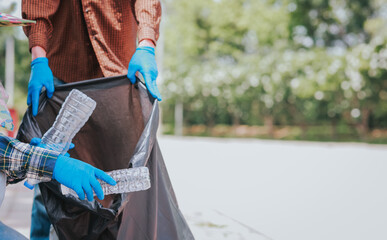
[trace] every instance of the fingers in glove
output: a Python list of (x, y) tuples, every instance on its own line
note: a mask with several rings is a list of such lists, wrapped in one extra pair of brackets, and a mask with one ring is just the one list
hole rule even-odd
[(98, 199), (102, 200), (104, 199), (104, 195), (101, 185), (97, 180), (96, 178), (91, 178), (90, 181), (90, 183), (93, 189), (96, 194), (96, 195), (98, 198)]
[(136, 77), (135, 75), (138, 70), (139, 72), (139, 66), (134, 64), (129, 63), (128, 72), (127, 76), (130, 80), (132, 84), (136, 83)]
[(32, 95), (31, 91), (28, 91), (27, 102), (28, 107), (32, 102)]
[(83, 200), (85, 199), (85, 194), (81, 186), (79, 184), (78, 186), (73, 188), (73, 189), (77, 194), (80, 199)]
[(154, 94), (154, 97), (159, 101), (163, 100), (162, 99), (161, 94), (159, 91), (155, 81), (151, 83), (152, 87), (152, 90)]
[(94, 197), (93, 199), (93, 191), (91, 187), (89, 182), (84, 182), (84, 184), (82, 186), (83, 189), (86, 194), (88, 201), (93, 201)]
[(38, 146), (41, 142), (41, 139), (39, 138), (32, 138), (30, 144), (30, 145), (34, 146)]
[(161, 95), (158, 89), (156, 82), (156, 80), (152, 78), (150, 74), (144, 74), (142, 73), (145, 79), (145, 83), (147, 87), (147, 88), (151, 95), (159, 101), (161, 101), (162, 100)]
[(39, 101), (39, 97), (41, 89), (33, 89), (31, 93), (32, 97), (32, 110), (33, 116), (36, 116), (38, 112)]
[(115, 184), (116, 186), (116, 181), (110, 176), (103, 171), (99, 169), (95, 169), (95, 175), (97, 178), (102, 180), (109, 184), (114, 186)]
[(72, 143), (70, 143), (69, 150), (74, 149), (75, 145)]
[(51, 98), (52, 97), (55, 90), (54, 86), (53, 79), (49, 80), (46, 84), (43, 85), (46, 87), (46, 93), (48, 98)]

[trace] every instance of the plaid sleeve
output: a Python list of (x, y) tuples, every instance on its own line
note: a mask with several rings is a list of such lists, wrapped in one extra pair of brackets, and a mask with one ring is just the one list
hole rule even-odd
[(17, 179), (30, 178), (35, 179), (41, 181), (50, 181), (52, 177), (53, 170), (59, 153), (53, 151), (23, 143), (15, 139), (0, 134), (0, 170), (2, 170), (12, 179)]

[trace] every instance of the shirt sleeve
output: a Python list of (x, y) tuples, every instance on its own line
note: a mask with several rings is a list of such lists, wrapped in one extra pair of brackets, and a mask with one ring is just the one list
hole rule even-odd
[(30, 49), (35, 46), (39, 46), (43, 48), (47, 51), (47, 44), (51, 36), (53, 28), (51, 18), (59, 8), (60, 0), (22, 0), (22, 14), (23, 18), (30, 20), (35, 20), (37, 24), (33, 24), (29, 26), (23, 27), (25, 33), (29, 40), (29, 47)]
[(51, 180), (57, 157), (59, 156), (59, 153), (54, 151), (38, 147), (32, 146), (29, 144), (23, 143), (15, 139), (0, 134), (0, 170), (2, 170), (12, 179), (19, 180), (25, 178), (30, 178), (45, 182)]
[(135, 3), (135, 12), (136, 18), (138, 22), (138, 38), (139, 42), (144, 39), (149, 39), (156, 43), (159, 37), (159, 27), (161, 19), (161, 5), (159, 0), (137, 0)]

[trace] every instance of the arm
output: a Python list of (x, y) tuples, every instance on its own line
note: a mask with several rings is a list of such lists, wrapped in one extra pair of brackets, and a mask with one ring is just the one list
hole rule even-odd
[[(73, 189), (78, 195), (81, 200), (84, 200), (85, 194), (86, 193), (88, 200), (91, 201), (93, 200), (93, 189), (99, 199), (103, 201), (104, 194), (101, 186), (97, 179), (104, 181), (109, 184), (114, 185), (117, 183), (110, 176), (101, 170), (81, 161), (70, 157), (68, 153), (64, 155), (59, 155), (55, 163), (54, 169), (52, 173), (52, 178), (56, 180), (67, 187)], [(31, 141), (31, 145), (34, 145), (40, 147), (48, 147), (41, 143), (41, 139), (37, 138), (33, 138)], [(71, 144), (70, 149), (75, 146)]]
[(138, 37), (139, 43), (146, 39), (151, 40), (155, 46), (159, 36), (159, 27), (161, 19), (161, 5), (159, 0), (137, 0), (135, 3), (135, 12), (136, 18), (138, 22)]
[(50, 19), (55, 13), (58, 9), (60, 4), (60, 0), (22, 0), (22, 14), (23, 18), (36, 21), (36, 23), (30, 26), (22, 27), (25, 33), (29, 40), (29, 48), (31, 49), (36, 46), (39, 46), (45, 50), (47, 50), (47, 45), (52, 33), (53, 27)]
[(23, 143), (15, 139), (1, 135), (0, 136), (0, 169), (4, 171), (10, 178), (17, 179), (22, 179), (27, 177), (41, 181), (50, 181), (53, 175), (54, 169), (59, 153), (49, 150)]
[(32, 112), (35, 117), (38, 112), (39, 96), (43, 87), (47, 88), (46, 89), (47, 98), (51, 98), (54, 92), (53, 74), (49, 66), (46, 54), (49, 38), (50, 40), (53, 29), (51, 18), (55, 13), (59, 6), (60, 0), (22, 0), (22, 13), (24, 18), (36, 21), (36, 24), (24, 27), (24, 31), (29, 40), (29, 47), (32, 53), (31, 72), (30, 80), (28, 86), (28, 91), (27, 104), (32, 106)]
[(133, 84), (137, 81), (135, 75), (137, 71), (143, 75), (147, 88), (151, 95), (159, 101), (163, 100), (162, 99), (156, 83), (156, 79), (158, 74), (157, 66), (155, 56), (155, 50), (156, 42), (159, 36), (159, 28), (161, 17), (161, 6), (159, 0), (137, 0), (135, 3), (135, 13), (138, 24), (138, 34), (139, 44), (129, 64), (127, 76)]
[(46, 50), (43, 48), (39, 46), (35, 46), (31, 48), (31, 53), (32, 61), (33, 61), (37, 58), (46, 58)]
[[(2, 170), (12, 179), (20, 179), (29, 178), (44, 182), (51, 181), (51, 179), (55, 179), (60, 183), (76, 191), (79, 197), (83, 200), (86, 194), (89, 201), (93, 201), (93, 189), (98, 198), (102, 200), (104, 196), (101, 185), (96, 179), (100, 179), (114, 186), (116, 183), (112, 178), (101, 170), (81, 161), (62, 155), (54, 151), (24, 143), (12, 138), (0, 134), (0, 170)], [(33, 139), (30, 144), (40, 145), (40, 139)]]

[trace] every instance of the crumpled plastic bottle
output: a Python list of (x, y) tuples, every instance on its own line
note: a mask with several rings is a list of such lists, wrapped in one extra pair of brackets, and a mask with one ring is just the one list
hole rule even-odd
[[(76, 134), (82, 127), (87, 121), (93, 112), (96, 106), (96, 102), (92, 99), (77, 89), (73, 89), (68, 95), (59, 112), (54, 123), (50, 129), (44, 134), (41, 141), (41, 145), (46, 148), (57, 152), (62, 155), (66, 153), (70, 146), (72, 140)], [(35, 179), (29, 179), (23, 183), (27, 188), (33, 189), (35, 185), (39, 183), (39, 181)]]

